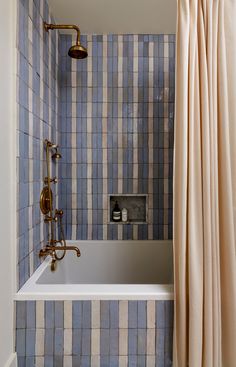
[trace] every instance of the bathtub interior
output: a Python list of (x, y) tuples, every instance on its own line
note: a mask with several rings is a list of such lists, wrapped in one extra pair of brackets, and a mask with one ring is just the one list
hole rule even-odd
[(63, 260), (58, 262), (56, 271), (52, 273), (49, 263), (36, 282), (38, 284), (173, 284), (172, 245), (172, 241), (142, 241), (68, 241), (68, 244), (73, 244), (79, 247), (81, 251), (81, 256), (79, 259), (74, 252), (68, 252)]

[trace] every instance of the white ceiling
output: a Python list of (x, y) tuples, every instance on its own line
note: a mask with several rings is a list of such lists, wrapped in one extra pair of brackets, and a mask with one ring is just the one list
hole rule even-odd
[(82, 34), (105, 34), (109, 33), (118, 34), (157, 34), (164, 33), (166, 34), (175, 33), (176, 21), (176, 4), (177, 0), (48, 0), (53, 15), (58, 23), (73, 24), (79, 24)]

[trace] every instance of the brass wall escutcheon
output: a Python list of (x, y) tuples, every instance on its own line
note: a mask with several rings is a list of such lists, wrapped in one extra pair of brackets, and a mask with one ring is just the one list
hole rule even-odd
[(50, 200), (51, 202), (53, 201), (53, 197), (51, 189), (48, 188), (48, 186), (46, 186), (42, 189), (40, 197), (40, 208), (43, 214), (45, 215), (49, 213), (50, 211)]

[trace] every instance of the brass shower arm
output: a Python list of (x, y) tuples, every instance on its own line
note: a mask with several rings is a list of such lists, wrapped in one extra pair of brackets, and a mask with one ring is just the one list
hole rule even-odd
[(66, 29), (75, 30), (77, 33), (76, 44), (79, 45), (80, 43), (80, 28), (76, 25), (71, 25), (53, 24), (49, 24), (45, 22), (44, 23), (44, 27), (47, 32), (50, 30), (59, 29)]
[(60, 29), (66, 29), (75, 30), (77, 33), (76, 44), (71, 46), (69, 49), (68, 54), (71, 58), (76, 59), (83, 59), (87, 57), (88, 56), (88, 52), (86, 48), (86, 47), (83, 46), (80, 41), (80, 33), (81, 35), (80, 29), (77, 25), (57, 24), (49, 24), (45, 22), (44, 23), (44, 30), (48, 32), (49, 30)]

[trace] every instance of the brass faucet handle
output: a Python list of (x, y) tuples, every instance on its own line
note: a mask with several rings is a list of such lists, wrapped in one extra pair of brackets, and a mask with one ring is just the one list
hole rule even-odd
[(62, 209), (56, 209), (55, 212), (56, 215), (62, 217), (63, 215), (64, 214)]
[[(50, 182), (55, 184), (59, 182), (58, 181), (57, 177), (53, 177), (55, 178), (50, 179)], [(45, 177), (44, 180), (44, 184), (48, 184), (48, 177)]]
[(47, 241), (48, 245), (46, 246), (55, 246), (56, 245), (58, 241), (54, 239), (51, 239)]
[(53, 222), (54, 221), (55, 222), (59, 221), (58, 220), (57, 216), (53, 217), (46, 215), (44, 219), (45, 224), (46, 223)]
[(47, 245), (45, 248), (44, 246), (41, 250), (40, 248), (39, 254), (39, 257), (46, 257), (51, 251)]

